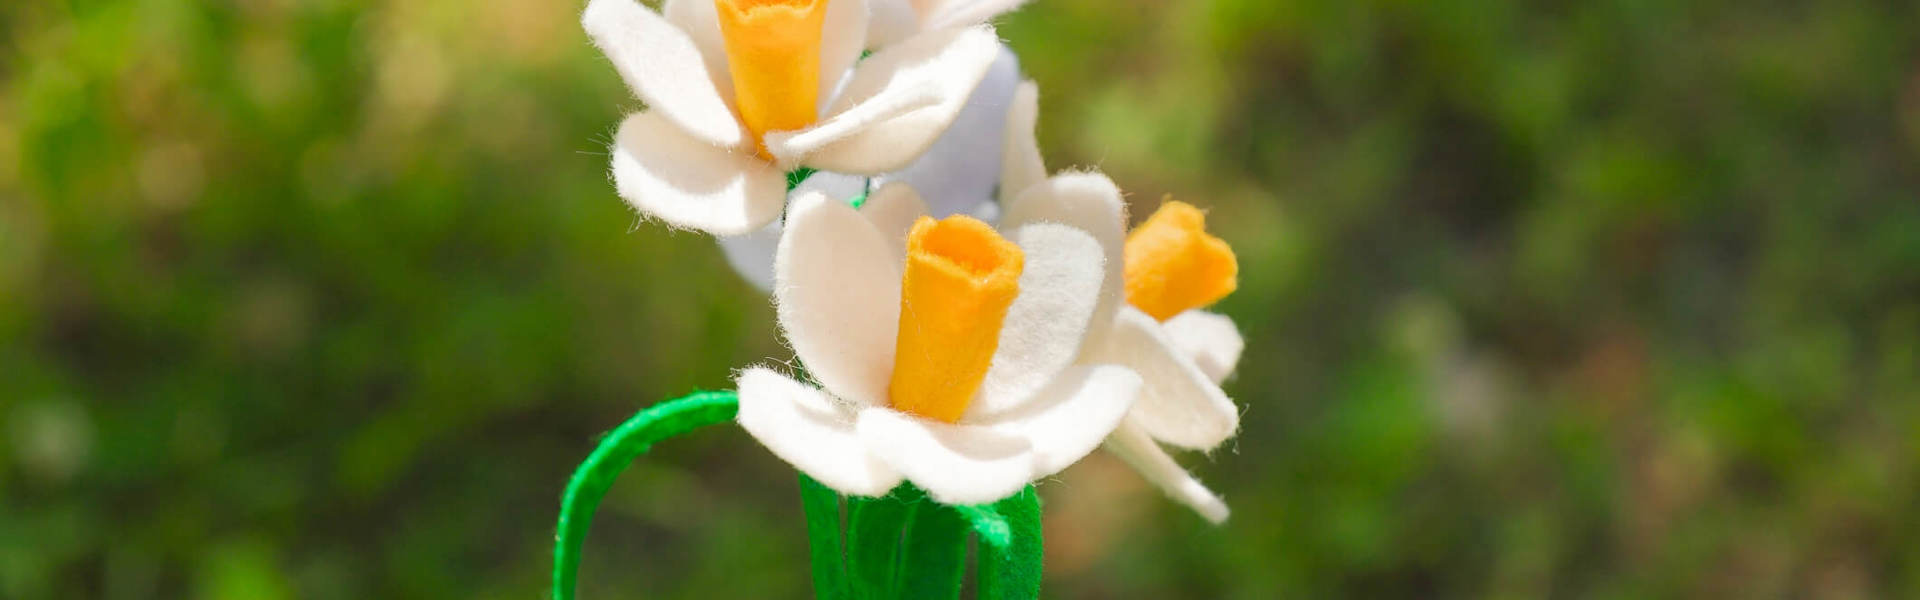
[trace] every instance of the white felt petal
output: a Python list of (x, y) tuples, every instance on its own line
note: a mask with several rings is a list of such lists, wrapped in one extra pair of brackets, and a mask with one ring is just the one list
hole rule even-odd
[(927, 29), (938, 29), (983, 23), (1007, 12), (1012, 12), (1028, 0), (962, 0), (944, 2), (923, 18), (923, 26)]
[(1018, 491), (1033, 479), (1033, 450), (1025, 436), (979, 426), (957, 425), (913, 416), (888, 409), (875, 407), (861, 411), (856, 426), (859, 434), (879, 458), (940, 502), (948, 504), (982, 504), (1002, 499)]
[(1130, 465), (1146, 479), (1160, 488), (1170, 497), (1189, 506), (1210, 522), (1220, 524), (1228, 518), (1229, 510), (1224, 501), (1208, 489), (1177, 463), (1147, 434), (1131, 424), (1122, 424), (1106, 442), (1105, 447)]
[[(1003, 228), (1016, 228), (1027, 223), (1058, 223), (1076, 227), (1090, 234), (1101, 244), (1106, 260), (1107, 275), (1104, 281), (1093, 319), (1096, 324), (1109, 322), (1123, 301), (1122, 291), (1124, 283), (1125, 207), (1119, 190), (1110, 179), (1100, 173), (1064, 173), (1045, 180), (1021, 193), (1004, 210), (1001, 221)], [(1096, 338), (1104, 328), (1096, 327)]]
[(1144, 393), (1127, 418), (1158, 440), (1181, 447), (1204, 450), (1213, 448), (1237, 432), (1239, 414), (1237, 408), (1213, 380), (1173, 347), (1172, 343), (1161, 331), (1161, 324), (1133, 307), (1124, 307), (1118, 312), (1112, 329), (1102, 342), (1090, 348), (1088, 361), (1121, 364), (1138, 372), (1145, 384)]
[(819, 63), (820, 68), (818, 106), (824, 109), (830, 105), (834, 92), (840, 88), (841, 79), (845, 78), (864, 50), (869, 18), (868, 0), (830, 0), (823, 18)]
[(992, 199), (994, 189), (1000, 182), (1006, 121), (1019, 79), (1018, 58), (1002, 44), (998, 56), (953, 122), (921, 157), (902, 170), (880, 176), (881, 181), (899, 181), (913, 185), (927, 202), (931, 215), (937, 218), (968, 211), (981, 203)]
[(1180, 354), (1187, 357), (1216, 383), (1223, 381), (1233, 372), (1244, 348), (1244, 341), (1232, 320), (1224, 315), (1195, 309), (1183, 312), (1162, 323), (1164, 332)]
[(790, 210), (775, 261), (775, 296), (778, 321), (790, 345), (811, 375), (836, 397), (869, 405), (883, 405), (893, 366), (901, 288), (901, 264), (887, 248), (885, 238), (867, 219), (846, 203), (813, 193), (796, 198)]
[(763, 137), (768, 149), (781, 164), (804, 164), (820, 169), (850, 173), (875, 174), (901, 169), (919, 157), (952, 122), (997, 55), (999, 43), (990, 28), (977, 27), (924, 34), (880, 50), (859, 63), (825, 119), (807, 129), (791, 132), (770, 132)]
[(1010, 238), (1024, 251), (1024, 267), (1019, 279), (1019, 293), (1007, 310), (989, 368), (974, 401), (968, 406), (964, 420), (973, 421), (1019, 408), (1080, 356), (1106, 271), (1101, 246), (1084, 231), (1065, 225), (1040, 223), (1027, 225), (1011, 232)]
[(583, 14), (582, 23), (595, 44), (611, 61), (631, 89), (653, 111), (664, 115), (680, 128), (711, 145), (733, 148), (741, 147), (747, 138), (716, 85), (708, 63), (691, 38), (660, 15), (632, 0), (592, 0)]
[(771, 292), (773, 288), (773, 269), (774, 255), (783, 230), (782, 221), (774, 220), (763, 227), (744, 235), (718, 237), (716, 240), (729, 264), (745, 281), (763, 292)]
[(860, 208), (861, 214), (865, 215), (881, 233), (888, 244), (895, 259), (904, 262), (906, 239), (917, 218), (928, 214), (927, 206), (912, 186), (897, 181), (880, 187), (872, 193)]
[(737, 379), (739, 402), (737, 421), (747, 431), (777, 456), (826, 486), (845, 494), (865, 496), (883, 496), (900, 482), (901, 475), (871, 454), (855, 428), (856, 414), (849, 408), (837, 405), (818, 390), (768, 369), (755, 367), (742, 372)]
[(718, 22), (717, 8), (712, 0), (665, 0), (661, 6), (661, 12), (666, 20), (686, 34), (695, 44), (722, 99), (730, 100), (734, 93), (728, 58)]
[(906, 0), (869, 0), (870, 18), (866, 42), (869, 49), (877, 49), (900, 42), (920, 32), (919, 18), (913, 6)]
[(1062, 470), (1084, 457), (1094, 449), (1120, 425), (1142, 389), (1142, 379), (1131, 370), (1115, 365), (1076, 366), (1062, 372), (1029, 404), (1014, 412), (998, 416), (986, 426), (1002, 432), (1017, 432), (1029, 440), (1034, 458), (1032, 480), (1049, 476)]
[(652, 111), (632, 114), (619, 126), (612, 149), (611, 171), (618, 194), (642, 213), (658, 218), (674, 226), (695, 229), (718, 235), (738, 235), (748, 233), (779, 217), (785, 198), (784, 174), (749, 153), (725, 150), (693, 138)]
[(1036, 129), (1038, 112), (1038, 87), (1033, 81), (1023, 81), (1017, 88), (1010, 102), (1005, 124), (999, 197), (1000, 203), (1009, 204), (1018, 194), (1046, 179), (1045, 166), (1037, 145)]

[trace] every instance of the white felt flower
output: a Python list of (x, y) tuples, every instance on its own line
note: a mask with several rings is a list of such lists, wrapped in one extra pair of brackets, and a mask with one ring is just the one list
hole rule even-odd
[(1100, 445), (1132, 407), (1142, 381), (1128, 369), (1079, 360), (1090, 329), (1096, 326), (1109, 273), (1101, 240), (1093, 233), (1061, 223), (1008, 219), (1000, 231), (963, 215), (935, 221), (911, 187), (896, 182), (876, 190), (859, 209), (820, 193), (808, 193), (793, 202), (777, 252), (775, 298), (782, 332), (818, 388), (767, 368), (751, 368), (738, 375), (739, 423), (777, 456), (822, 483), (847, 495), (883, 495), (905, 479), (944, 503), (964, 504), (994, 501), (1070, 465)]
[(843, 173), (876, 174), (902, 169), (926, 150), (954, 119), (997, 55), (998, 42), (986, 26), (947, 28), (893, 44), (863, 59), (869, 15), (866, 0), (666, 0), (659, 14), (632, 0), (592, 0), (581, 18), (585, 29), (648, 109), (628, 116), (615, 134), (611, 172), (619, 194), (641, 212), (675, 225), (727, 236), (748, 233), (779, 217), (786, 199), (784, 172), (799, 165)]
[[(1117, 301), (1092, 334), (1082, 362), (1124, 365), (1142, 377), (1142, 395), (1106, 445), (1163, 490), (1213, 522), (1223, 521), (1229, 513), (1224, 503), (1170, 458), (1160, 444), (1209, 451), (1237, 433), (1239, 410), (1218, 385), (1232, 372), (1245, 343), (1228, 317), (1198, 309), (1231, 291), (1237, 268), (1225, 244), (1204, 234), (1197, 209), (1172, 201), (1130, 235), (1120, 236), (1109, 224), (1126, 220), (1116, 190), (1094, 194), (1019, 193), (1006, 200), (1006, 219), (1062, 223), (1110, 233), (1100, 240), (1109, 266), (1109, 285), (1125, 289), (1124, 302)], [(1001, 190), (1042, 178), (1045, 171), (1033, 134), (1038, 91), (1028, 82), (1016, 94), (1008, 118)], [(1124, 296), (1114, 292), (1102, 296), (1112, 299)], [(1113, 185), (1102, 177), (1097, 184)], [(1112, 197), (1112, 203), (1093, 200)]]
[[(894, 181), (909, 184), (926, 201), (929, 215), (938, 218), (964, 213), (992, 223), (997, 219), (998, 206), (994, 201), (994, 190), (999, 187), (1007, 114), (1020, 81), (1017, 58), (1003, 45), (998, 56), (955, 120), (922, 156), (901, 170), (871, 177), (819, 170), (804, 180), (788, 195), (794, 198), (812, 191), (824, 192), (830, 198), (851, 198)], [(774, 252), (783, 227), (778, 220), (745, 235), (716, 237), (731, 266), (749, 283), (762, 291), (772, 292)]]

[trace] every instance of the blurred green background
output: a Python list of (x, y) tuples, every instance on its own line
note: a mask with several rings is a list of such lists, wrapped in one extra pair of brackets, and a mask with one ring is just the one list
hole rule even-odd
[[(1243, 434), (1214, 455), (1182, 457), (1236, 509), (1226, 527), (1212, 528), (1101, 454), (1047, 483), (1048, 598), (1485, 597), (1920, 598), (1920, 8), (1909, 2), (1241, 0), (1038, 0), (1000, 28), (1042, 90), (1041, 140), (1051, 167), (1099, 166), (1131, 193), (1137, 219), (1166, 193), (1210, 208), (1215, 228), (1240, 251), (1243, 287), (1220, 307), (1242, 325), (1250, 345), (1230, 392), (1246, 407)], [(605, 142), (632, 98), (577, 26), (578, 2), (543, 0), (20, 0), (0, 6), (0, 598), (543, 598), (559, 491), (599, 434), (653, 401), (729, 384), (732, 369), (791, 355), (774, 337), (770, 302), (737, 279), (708, 238), (639, 222), (607, 182)], [(582, 598), (804, 597), (810, 590), (793, 472), (734, 427), (675, 439), (626, 474), (601, 509), (582, 572)]]

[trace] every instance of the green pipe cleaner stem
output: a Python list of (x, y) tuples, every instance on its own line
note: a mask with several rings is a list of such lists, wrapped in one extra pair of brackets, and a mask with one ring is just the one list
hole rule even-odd
[(551, 597), (555, 600), (572, 600), (576, 585), (580, 555), (595, 510), (619, 474), (654, 444), (701, 427), (731, 421), (737, 413), (738, 399), (734, 391), (694, 392), (684, 397), (659, 403), (641, 411), (608, 434), (573, 474), (564, 492), (556, 533)]

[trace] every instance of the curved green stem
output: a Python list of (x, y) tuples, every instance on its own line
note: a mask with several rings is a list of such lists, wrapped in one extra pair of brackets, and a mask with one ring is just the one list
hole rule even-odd
[(660, 403), (641, 411), (608, 434), (577, 469), (566, 487), (557, 526), (551, 596), (555, 600), (572, 600), (575, 588), (580, 554), (596, 508), (618, 475), (632, 462), (658, 442), (701, 427), (732, 420), (738, 411), (738, 396), (732, 391), (697, 392), (681, 398)]

